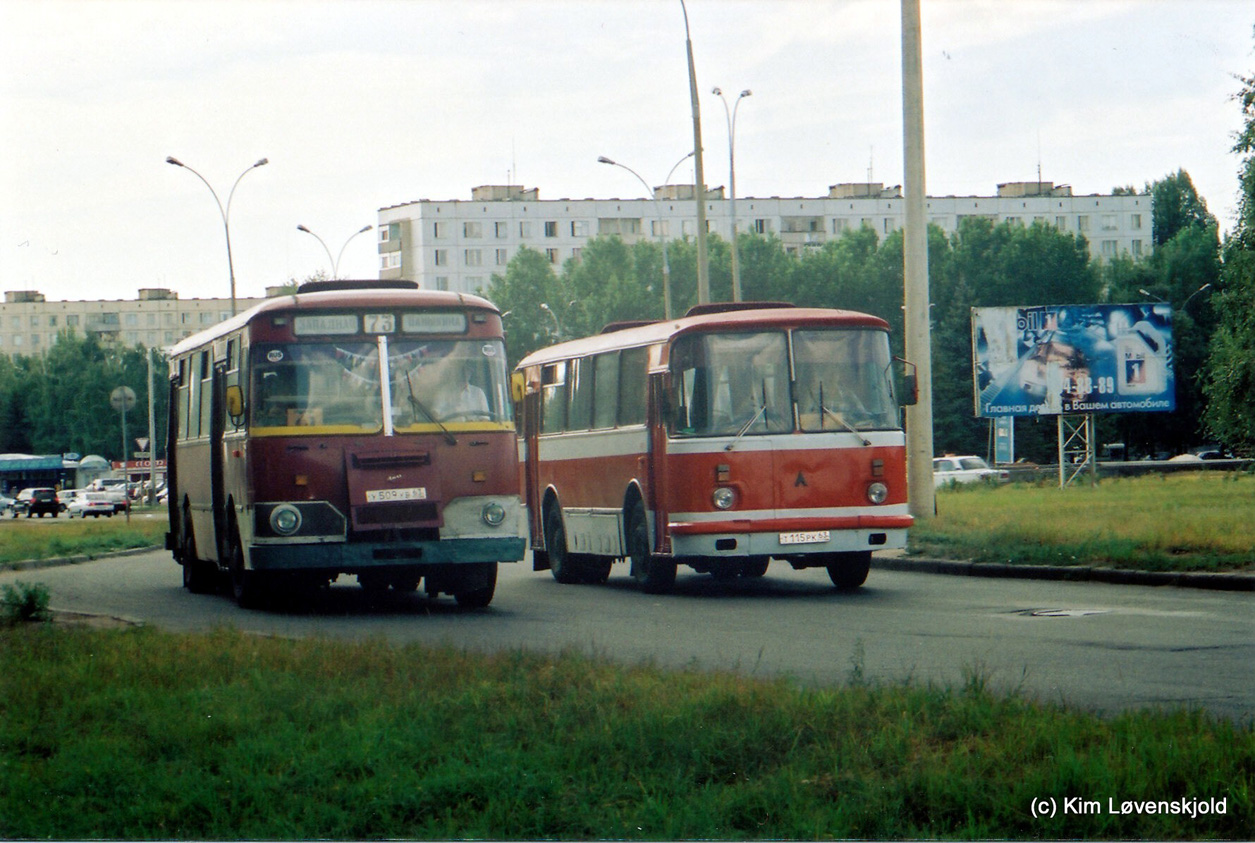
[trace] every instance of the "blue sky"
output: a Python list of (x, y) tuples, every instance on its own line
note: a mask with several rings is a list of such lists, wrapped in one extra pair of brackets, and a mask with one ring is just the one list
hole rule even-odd
[[(595, 163), (600, 154), (622, 161), (656, 184), (693, 144), (680, 0), (245, 0), (152, 0), (0, 0), (0, 287), (41, 290), (49, 299), (133, 298), (140, 287), (169, 287), (185, 297), (228, 294), (222, 219), (208, 189), (190, 173), (164, 163), (170, 154), (199, 171), (225, 200), (237, 175), (263, 156), (271, 162), (241, 180), (231, 207), (232, 248), (240, 296), (328, 269), (327, 253), (298, 223), (321, 235), (334, 253), (382, 207), (418, 199), (469, 199), (472, 186), (510, 181), (539, 189), (541, 199), (639, 197), (643, 189), (627, 172)], [(1037, 179), (1070, 184), (1078, 195), (1147, 184), (1183, 167), (1225, 229), (1233, 224), (1239, 160), (1229, 151), (1240, 122), (1235, 74), (1255, 72), (1255, 6), (1232, 0), (922, 0), (927, 186), (930, 195), (990, 195), (999, 182)], [(900, 19), (896, 0), (687, 0), (701, 103), (707, 184), (727, 184), (727, 126), (722, 105), (709, 89), (754, 91), (740, 106), (736, 130), (737, 190), (739, 196), (820, 196), (838, 181), (902, 182)], [(342, 276), (377, 277), (374, 232), (353, 239), (343, 251)], [(691, 167), (678, 169), (673, 181), (692, 181)]]

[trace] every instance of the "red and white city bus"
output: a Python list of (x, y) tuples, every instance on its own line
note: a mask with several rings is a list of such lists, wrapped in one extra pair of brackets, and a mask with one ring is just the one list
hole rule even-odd
[[(520, 399), (520, 454), (535, 570), (549, 569), (559, 582), (604, 582), (614, 562), (626, 558), (639, 585), (651, 594), (672, 589), (679, 564), (720, 577), (763, 576), (772, 558), (799, 568), (825, 567), (837, 588), (856, 588), (866, 581), (872, 550), (903, 547), (912, 518), (908, 510), (904, 437), (895, 390), (887, 322), (859, 312), (761, 304), (699, 306), (678, 320), (607, 327), (602, 334), (549, 347), (525, 357), (515, 369), (515, 397)], [(905, 391), (914, 393), (913, 374)]]
[(498, 562), (521, 561), (525, 551), (524, 525), (518, 488), (516, 440), (500, 312), (482, 297), (424, 291), (407, 282), (337, 282), (303, 284), (296, 294), (273, 298), (175, 346), (170, 355), (169, 518), (168, 546), (183, 569), (185, 587), (196, 592), (213, 590), (226, 573), (239, 603), (249, 606), (276, 592), (322, 585), (350, 573), (366, 588), (413, 591), (422, 580), (429, 595), (452, 594), (461, 605), (485, 607), (494, 595)]

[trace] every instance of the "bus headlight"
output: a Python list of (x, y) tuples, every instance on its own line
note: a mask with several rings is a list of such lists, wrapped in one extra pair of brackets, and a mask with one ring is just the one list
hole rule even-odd
[(283, 504), (276, 507), (271, 513), (269, 521), (272, 528), (276, 534), (284, 536), (291, 536), (299, 531), (302, 523), (302, 516), (299, 509), (289, 504)]
[(879, 482), (873, 482), (867, 488), (867, 497), (870, 502), (877, 505), (884, 503), (887, 499), (889, 495), (888, 487), (883, 483)]
[(484, 505), (481, 512), (481, 516), (484, 522), (490, 526), (497, 527), (503, 523), (507, 514), (505, 508), (499, 503), (494, 500)]
[(735, 502), (736, 496), (733, 489), (726, 487), (719, 487), (713, 493), (712, 498), (714, 506), (718, 509), (723, 510), (727, 510), (732, 508)]

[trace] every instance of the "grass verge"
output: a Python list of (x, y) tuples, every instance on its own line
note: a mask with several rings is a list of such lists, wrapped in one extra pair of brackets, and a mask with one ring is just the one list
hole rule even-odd
[[(623, 668), (579, 656), (477, 655), (450, 648), (258, 638), (224, 630), (202, 637), (143, 630), (108, 632), (43, 625), (0, 630), (0, 837), (217, 839), (860, 838), (1251, 838), (1254, 834), (1255, 731), (1199, 713), (1128, 713), (1110, 719), (988, 692), (976, 674), (961, 688), (898, 686), (815, 690), (728, 675)], [(1225, 813), (1161, 813), (1121, 809), (1126, 801), (1193, 799), (1221, 808)], [(1055, 799), (1055, 818), (1034, 817), (1035, 800)], [(1067, 812), (1066, 798), (1086, 800)]]
[(1081, 485), (1064, 489), (1047, 485), (971, 486), (937, 490), (937, 518), (917, 522), (910, 532), (909, 553), (985, 562), (1062, 566), (1089, 565), (1153, 571), (1255, 571), (1255, 477), (1247, 473), (1199, 472), (1106, 479), (1096, 486)]
[(89, 556), (129, 549), (163, 545), (168, 522), (163, 509), (156, 517), (132, 516), (129, 525), (124, 517), (83, 519), (72, 520), (64, 515), (54, 520), (40, 519), (37, 524), (34, 519), (8, 518), (0, 519), (0, 567), (23, 561), (84, 555)]

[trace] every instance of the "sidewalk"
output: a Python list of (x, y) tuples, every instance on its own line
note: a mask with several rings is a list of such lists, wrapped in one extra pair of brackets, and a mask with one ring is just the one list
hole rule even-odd
[(1174, 572), (1158, 572), (1088, 566), (1057, 566), (1023, 565), (946, 560), (907, 556), (904, 551), (884, 551), (873, 555), (872, 569), (965, 576), (1100, 582), (1113, 584), (1155, 586), (1169, 586), (1232, 591), (1255, 591), (1255, 574), (1248, 573)]

